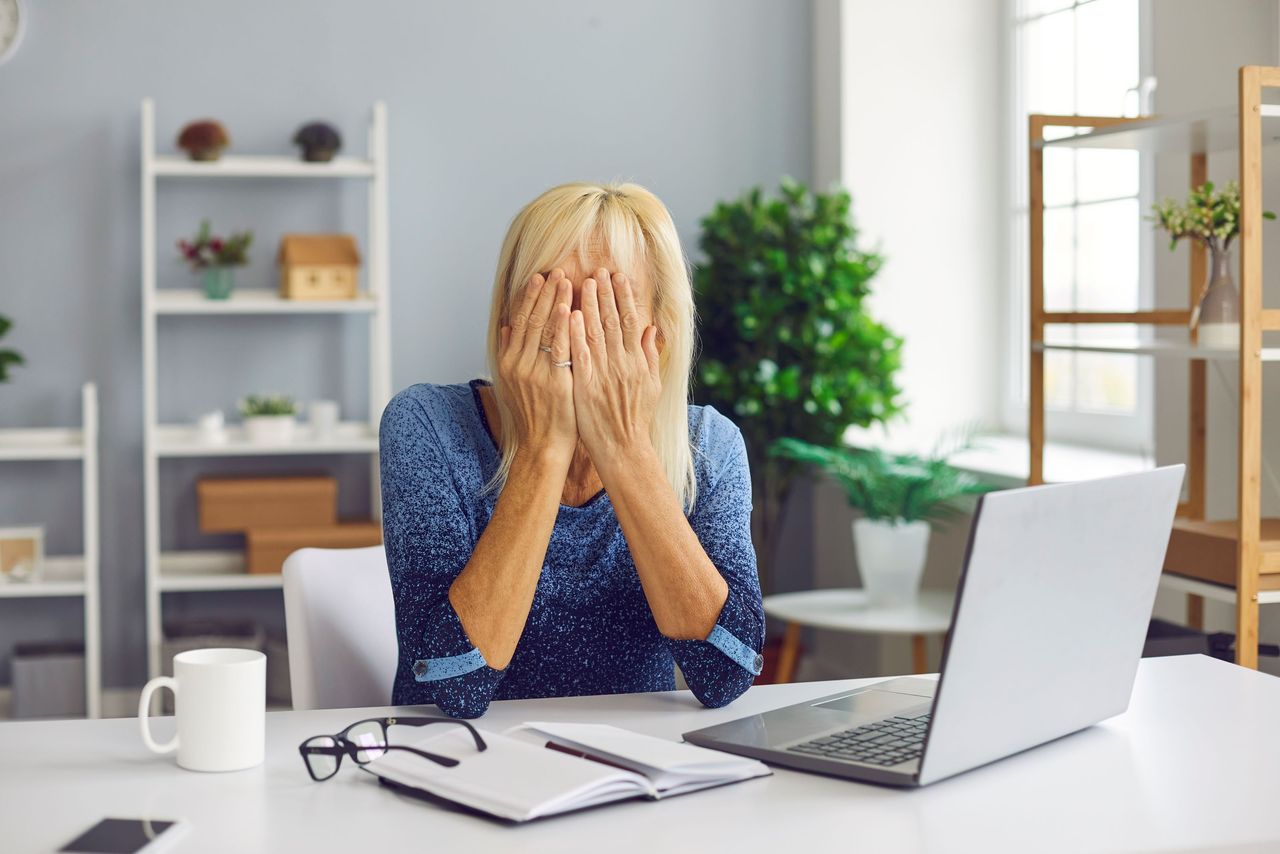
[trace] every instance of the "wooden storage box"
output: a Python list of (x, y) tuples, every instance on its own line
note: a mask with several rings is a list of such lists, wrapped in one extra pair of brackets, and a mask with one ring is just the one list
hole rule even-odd
[(288, 299), (317, 300), (356, 299), (358, 292), (358, 275), (360, 256), (354, 237), (343, 234), (286, 234), (281, 239), (278, 255), (281, 296)]
[(205, 533), (238, 533), (253, 529), (333, 526), (337, 521), (337, 484), (335, 478), (324, 476), (290, 476), (286, 477), (221, 478), (201, 478), (197, 484), (200, 530)]
[(248, 573), (279, 573), (286, 558), (294, 551), (308, 547), (331, 548), (355, 548), (376, 545), (382, 543), (382, 527), (379, 521), (361, 521), (340, 523), (324, 527), (304, 526), (281, 528), (256, 528), (246, 531), (246, 564)]
[[(1164, 563), (1164, 571), (1231, 587), (1236, 585), (1238, 553), (1237, 522), (1233, 520), (1211, 521), (1179, 518), (1174, 520)], [(1264, 591), (1280, 590), (1280, 518), (1263, 518), (1261, 522), (1261, 540), (1259, 548), (1258, 589)]]

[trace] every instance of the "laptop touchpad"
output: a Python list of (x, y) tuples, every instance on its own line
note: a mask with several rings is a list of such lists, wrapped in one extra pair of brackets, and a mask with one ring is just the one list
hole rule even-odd
[(931, 680), (911, 679), (897, 679), (813, 705), (814, 707), (855, 713), (859, 716), (867, 715), (876, 718), (907, 713), (922, 714), (928, 711), (931, 706), (936, 683)]

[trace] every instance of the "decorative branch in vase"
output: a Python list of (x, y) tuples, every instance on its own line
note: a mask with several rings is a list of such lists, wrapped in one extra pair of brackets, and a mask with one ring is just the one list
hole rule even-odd
[[(1152, 206), (1156, 226), (1169, 234), (1171, 251), (1183, 237), (1195, 240), (1205, 245), (1210, 257), (1210, 280), (1203, 294), (1192, 310), (1189, 327), (1198, 331), (1198, 343), (1203, 347), (1227, 349), (1239, 347), (1240, 301), (1231, 276), (1231, 246), (1239, 233), (1240, 193), (1238, 182), (1230, 181), (1219, 193), (1211, 181), (1191, 190), (1183, 206), (1170, 197)], [(1275, 220), (1275, 212), (1265, 211), (1261, 215), (1266, 219)]]
[(195, 238), (190, 241), (181, 238), (177, 244), (179, 252), (195, 271), (200, 272), (206, 298), (224, 300), (229, 298), (234, 286), (233, 267), (247, 265), (247, 250), (252, 242), (252, 232), (248, 230), (232, 234), (225, 239), (212, 235), (209, 221), (204, 219)]

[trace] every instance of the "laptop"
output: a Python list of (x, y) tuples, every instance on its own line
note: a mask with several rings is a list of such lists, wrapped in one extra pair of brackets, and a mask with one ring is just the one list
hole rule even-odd
[(982, 766), (1080, 730), (1127, 710), (1152, 609), (1185, 469), (1176, 465), (1145, 472), (1089, 481), (1014, 489), (981, 496), (974, 516), (939, 678), (896, 678), (684, 734), (686, 742), (760, 759), (773, 764), (878, 784), (916, 788)]

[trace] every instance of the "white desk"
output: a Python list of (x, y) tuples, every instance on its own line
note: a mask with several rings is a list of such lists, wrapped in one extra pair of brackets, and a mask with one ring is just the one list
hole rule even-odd
[[(371, 710), (284, 712), (268, 714), (266, 764), (248, 771), (220, 775), (188, 772), (143, 750), (133, 719), (0, 724), (0, 849), (8, 854), (52, 851), (103, 816), (186, 818), (192, 826), (177, 852), (461, 852), (469, 854), (499, 850), (620, 852), (983, 851), (1191, 850), (1280, 844), (1280, 741), (1274, 735), (1280, 712), (1280, 679), (1199, 656), (1144, 660), (1130, 712), (1085, 732), (921, 790), (899, 791), (781, 770), (773, 776), (661, 802), (629, 802), (521, 826), (500, 825), (395, 795), (347, 764), (328, 783), (311, 782), (295, 749), (306, 736), (337, 731)], [(701, 710), (687, 692), (495, 703), (480, 726), (495, 730), (526, 720), (601, 720), (671, 738), (696, 727), (839, 690), (858, 681), (759, 686), (725, 710)], [(159, 720), (156, 736), (165, 735), (170, 722)]]

